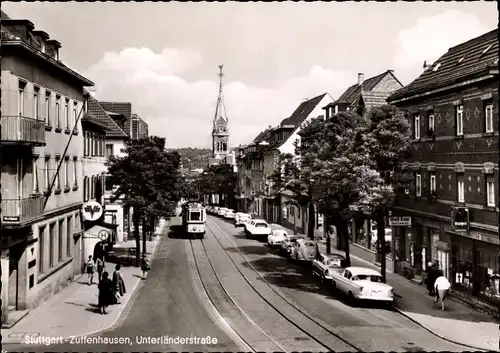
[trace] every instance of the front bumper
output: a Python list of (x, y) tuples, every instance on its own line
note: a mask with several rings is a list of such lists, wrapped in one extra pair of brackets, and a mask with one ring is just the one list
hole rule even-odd
[(370, 296), (360, 295), (356, 297), (358, 300), (384, 302), (393, 302), (393, 297), (385, 296)]

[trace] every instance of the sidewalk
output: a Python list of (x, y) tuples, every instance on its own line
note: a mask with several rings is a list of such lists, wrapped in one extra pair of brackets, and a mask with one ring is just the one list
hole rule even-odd
[[(122, 262), (128, 255), (128, 247), (135, 247), (135, 239), (123, 243), (115, 245), (109, 255), (105, 270), (112, 274), (117, 261), (122, 263), (121, 273), (126, 287), (126, 293), (120, 304), (109, 306), (107, 315), (100, 315), (97, 307), (98, 293), (97, 284), (88, 285), (87, 275), (85, 274), (74, 280), (71, 284), (37, 307), (10, 329), (2, 329), (2, 343), (22, 343), (25, 336), (63, 337), (91, 335), (110, 328), (117, 324), (122, 314), (128, 306), (137, 290), (146, 281), (141, 281), (141, 268), (128, 265), (128, 261)], [(161, 238), (160, 236), (154, 236), (152, 241), (147, 241), (146, 247), (148, 256), (151, 260)]]
[[(425, 286), (418, 285), (397, 274), (387, 271), (386, 275), (387, 283), (394, 288), (395, 294), (394, 307), (400, 313), (437, 336), (452, 342), (468, 346), (472, 349), (477, 349), (491, 351), (500, 351), (498, 333), (500, 322), (491, 317), (452, 299), (445, 301), (445, 311), (440, 311), (440, 304), (433, 304), (433, 297), (429, 296)], [(351, 265), (367, 267), (380, 271), (380, 268), (372, 263), (355, 256), (351, 255)], [(320, 253), (326, 253), (326, 246), (323, 242), (319, 242)], [(339, 251), (332, 247), (332, 253), (346, 254), (342, 251)], [(272, 229), (285, 227), (274, 224), (270, 224)]]

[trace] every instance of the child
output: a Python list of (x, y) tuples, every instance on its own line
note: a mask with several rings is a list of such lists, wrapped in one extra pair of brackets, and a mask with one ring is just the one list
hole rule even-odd
[(141, 270), (142, 268), (142, 278), (143, 280), (147, 278), (148, 271), (150, 270), (150, 263), (148, 259), (144, 256), (142, 258)]
[(93, 283), (94, 266), (94, 262), (92, 260), (92, 256), (89, 256), (88, 260), (86, 263), (86, 272), (88, 275), (89, 285), (92, 285)]

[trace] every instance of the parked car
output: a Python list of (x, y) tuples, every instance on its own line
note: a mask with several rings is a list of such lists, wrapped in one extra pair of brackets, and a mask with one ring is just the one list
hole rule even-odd
[(393, 302), (394, 291), (392, 287), (384, 282), (381, 274), (377, 271), (369, 268), (361, 267), (348, 267), (340, 273), (331, 272), (332, 282), (332, 286), (348, 296), (351, 304), (355, 305), (358, 300), (372, 300), (380, 302), (391, 303)]
[(213, 215), (217, 215), (219, 211), (220, 208), (217, 206), (213, 206), (211, 214), (212, 213)]
[(258, 237), (256, 238), (267, 237), (271, 233), (271, 229), (265, 220), (252, 220), (251, 222), (246, 225), (246, 229), (245, 229), (247, 236), (252, 237)]
[(228, 209), (224, 207), (220, 207), (217, 214), (219, 216), (224, 217), (225, 214)]
[(315, 241), (308, 239), (298, 239), (295, 244), (291, 249), (290, 258), (294, 260), (301, 261), (305, 261), (312, 262), (319, 255), (319, 251), (317, 243)]
[(318, 258), (313, 261), (312, 268), (312, 272), (313, 276), (318, 276), (322, 281), (330, 283), (332, 282), (332, 278), (331, 273), (335, 272), (339, 274), (344, 270), (346, 264), (346, 260), (345, 256), (338, 254), (320, 254)]
[(283, 241), (280, 245), (280, 251), (282, 255), (289, 257), (291, 253), (292, 249), (296, 244), (297, 240), (301, 239), (305, 239), (307, 237), (304, 235), (287, 235), (287, 239)]
[(268, 245), (272, 247), (274, 247), (278, 246), (284, 241), (288, 239), (288, 234), (286, 230), (282, 229), (274, 229), (268, 237)]
[(225, 220), (226, 219), (234, 219), (235, 215), (234, 210), (230, 209), (227, 209), (224, 215)]
[(251, 220), (251, 215), (247, 213), (238, 212), (235, 214), (234, 223), (236, 227), (238, 227), (244, 225)]

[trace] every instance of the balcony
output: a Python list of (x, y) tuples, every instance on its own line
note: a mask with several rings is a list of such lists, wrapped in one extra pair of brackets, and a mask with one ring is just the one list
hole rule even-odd
[(44, 120), (36, 120), (31, 118), (20, 116), (2, 116), (0, 121), (2, 132), (1, 141), (2, 143), (21, 144), (36, 146), (45, 146), (45, 124)]
[(22, 199), (2, 199), (1, 206), (2, 226), (24, 226), (35, 220), (43, 214), (44, 210), (44, 201), (45, 197), (42, 195), (37, 195)]

